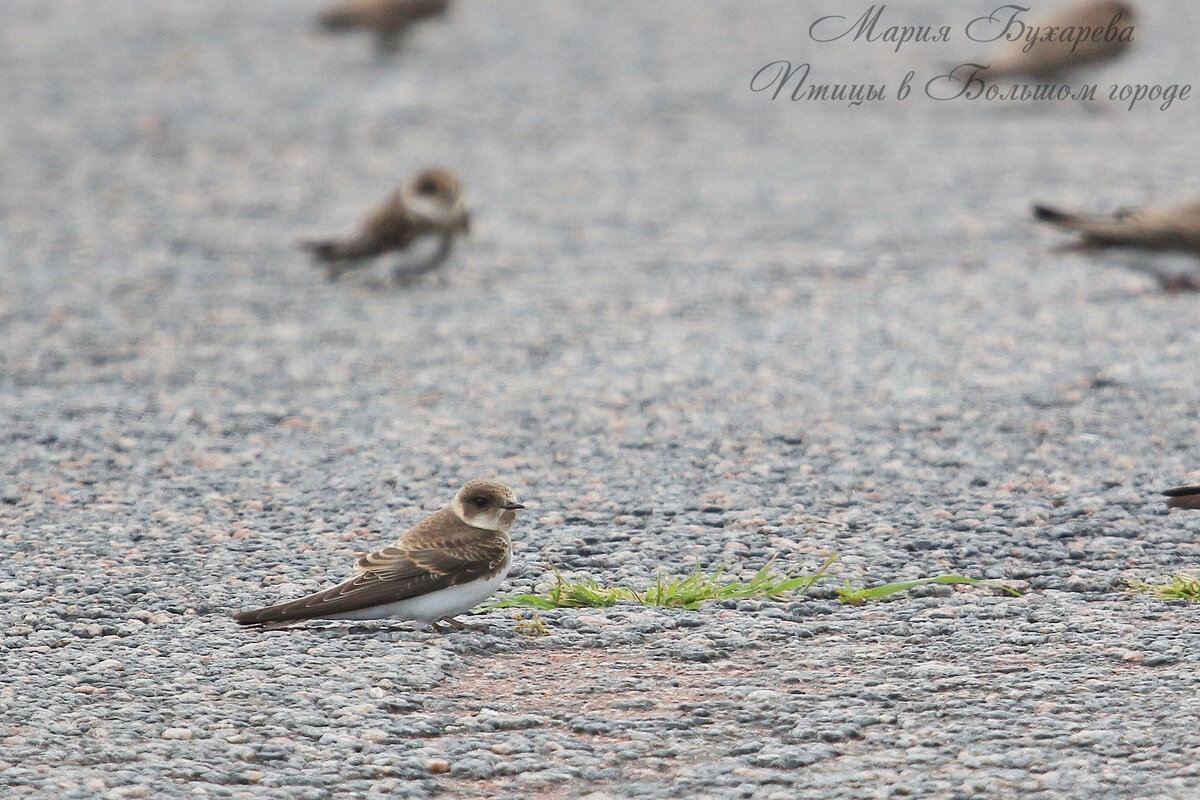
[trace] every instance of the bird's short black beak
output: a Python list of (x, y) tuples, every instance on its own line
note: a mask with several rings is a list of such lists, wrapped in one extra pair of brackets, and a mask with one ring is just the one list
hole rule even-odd
[(507, 510), (514, 510), (523, 509), (526, 507), (524, 505), (517, 503), (508, 503), (501, 506), (502, 509)]

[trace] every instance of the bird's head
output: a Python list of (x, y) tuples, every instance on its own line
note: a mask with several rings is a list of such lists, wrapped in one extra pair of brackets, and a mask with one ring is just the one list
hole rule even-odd
[(469, 229), (469, 214), (462, 201), (461, 184), (457, 176), (449, 170), (435, 167), (421, 170), (405, 184), (401, 191), (406, 207), (436, 228), (467, 233)]
[(457, 494), (451, 504), (452, 511), (467, 524), (473, 527), (497, 531), (507, 531), (515, 522), (517, 510), (525, 508), (516, 499), (512, 489), (498, 482), (485, 479), (475, 479), (464, 485)]

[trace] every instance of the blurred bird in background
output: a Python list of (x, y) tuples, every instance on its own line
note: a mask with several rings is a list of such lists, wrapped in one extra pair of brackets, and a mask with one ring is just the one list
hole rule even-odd
[(322, 30), (333, 33), (342, 33), (360, 30), (372, 32), (375, 37), (375, 50), (381, 56), (388, 56), (398, 51), (408, 30), (417, 22), (443, 15), (449, 7), (449, 0), (346, 0), (340, 4), (329, 8), (318, 16), (318, 25)]
[(438, 249), (428, 260), (414, 265), (399, 265), (393, 271), (394, 282), (404, 283), (432, 271), (442, 264), (450, 254), (455, 236), (469, 232), (469, 214), (461, 200), (461, 184), (457, 176), (449, 170), (435, 167), (420, 171), (365, 218), (356, 230), (347, 236), (304, 241), (300, 245), (322, 263), (330, 280), (336, 280), (346, 272), (365, 265), (368, 260), (389, 252), (405, 250), (419, 239), (429, 236), (438, 238)]
[[(1029, 78), (1045, 81), (1059, 81), (1080, 68), (1110, 61), (1127, 51), (1131, 43), (1128, 37), (1101, 37), (1097, 40), (1080, 35), (1078, 39), (1067, 37), (1044, 40), (1039, 36), (1032, 45), (1023, 37), (1005, 42), (984, 61), (989, 67), (980, 76), (986, 79)], [(1046, 18), (1029, 22), (1029, 27), (1045, 31), (1055, 28), (1059, 31), (1084, 29), (1106, 31), (1111, 24), (1119, 30), (1135, 25), (1135, 15), (1132, 6), (1121, 0), (1085, 0), (1054, 9)]]
[[(1158, 280), (1163, 289), (1174, 292), (1200, 290), (1200, 276), (1195, 269), (1200, 258), (1200, 202), (1182, 205), (1121, 210), (1109, 215), (1089, 215), (1069, 212), (1041, 204), (1032, 207), (1036, 219), (1066, 230), (1078, 232), (1081, 238), (1061, 249), (1077, 252), (1111, 254), (1107, 260), (1150, 275)], [(1182, 271), (1167, 268), (1181, 261), (1186, 268)]]

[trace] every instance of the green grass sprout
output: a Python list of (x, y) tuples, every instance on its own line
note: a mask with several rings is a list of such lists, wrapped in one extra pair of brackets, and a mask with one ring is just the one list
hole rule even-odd
[(815, 574), (794, 576), (775, 572), (772, 561), (747, 580), (723, 580), (724, 567), (706, 575), (699, 567), (689, 576), (669, 577), (659, 572), (650, 588), (640, 592), (624, 585), (603, 588), (591, 576), (585, 576), (570, 582), (556, 569), (554, 585), (545, 594), (525, 594), (503, 600), (487, 608), (527, 607), (542, 610), (557, 608), (608, 608), (621, 601), (631, 601), (641, 605), (695, 610), (708, 602), (755, 598), (782, 600), (806, 593), (817, 581), (827, 577), (827, 571), (837, 558), (834, 553)]
[(623, 600), (637, 600), (636, 592), (621, 586), (607, 588), (601, 587), (590, 575), (569, 583), (556, 568), (555, 570), (556, 583), (545, 595), (524, 594), (501, 601), (486, 608), (528, 607), (541, 610), (560, 608), (608, 608)]
[(541, 618), (536, 611), (531, 611), (528, 617), (518, 613), (514, 617), (517, 621), (514, 630), (518, 633), (526, 636), (535, 637), (539, 637), (552, 635), (545, 623)]
[(1187, 574), (1177, 574), (1173, 576), (1171, 584), (1151, 584), (1140, 581), (1130, 581), (1130, 591), (1147, 594), (1158, 599), (1170, 601), (1179, 600), (1194, 602), (1200, 602), (1200, 578)]
[(920, 586), (931, 584), (952, 584), (990, 587), (1002, 590), (1013, 596), (1020, 596), (1020, 592), (1008, 587), (993, 582), (955, 575), (940, 576), (910, 581), (894, 582), (871, 588), (854, 590), (847, 580), (844, 588), (838, 590), (838, 597), (843, 603), (854, 606), (861, 606), (872, 600), (876, 600), (900, 592), (907, 591)]
[[(639, 605), (694, 610), (709, 602), (759, 598), (783, 601), (805, 595), (818, 581), (831, 577), (827, 573), (838, 557), (834, 553), (814, 574), (802, 575), (781, 574), (775, 571), (773, 559), (747, 580), (724, 579), (724, 567), (707, 574), (699, 566), (691, 575), (670, 577), (659, 571), (647, 590), (639, 591), (623, 585), (603, 587), (588, 575), (569, 581), (555, 568), (555, 584), (542, 594), (525, 594), (505, 599), (484, 609), (524, 607), (542, 610), (561, 608), (608, 608), (622, 601), (631, 601)], [(894, 582), (870, 588), (854, 589), (847, 579), (844, 588), (836, 590), (838, 598), (847, 605), (856, 606), (928, 584), (951, 584), (989, 587), (1020, 597), (1020, 592), (1004, 585), (959, 575), (943, 575), (918, 580)], [(1148, 587), (1163, 590), (1165, 599), (1200, 599), (1200, 580), (1178, 575), (1174, 587)]]

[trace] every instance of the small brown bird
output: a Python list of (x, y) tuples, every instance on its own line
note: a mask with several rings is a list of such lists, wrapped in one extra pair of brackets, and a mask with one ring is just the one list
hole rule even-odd
[(376, 52), (382, 56), (389, 55), (397, 51), (405, 35), (414, 23), (443, 15), (449, 6), (449, 0), (347, 0), (320, 13), (317, 24), (325, 31), (336, 33), (363, 30), (374, 32)]
[[(1040, 204), (1033, 205), (1035, 219), (1081, 234), (1081, 239), (1065, 249), (1086, 252), (1113, 250), (1148, 254), (1182, 254), (1192, 257), (1200, 257), (1200, 203), (1182, 205), (1120, 210), (1111, 215), (1087, 215), (1068, 212)], [(1153, 275), (1167, 291), (1192, 291), (1200, 289), (1200, 275), (1165, 271), (1151, 258), (1144, 263), (1127, 262), (1125, 266)]]
[(524, 508), (509, 487), (491, 480), (475, 479), (464, 485), (449, 504), (425, 519), (389, 546), (360, 558), (355, 565), (358, 575), (332, 588), (297, 600), (234, 615), (239, 624), (273, 630), (311, 619), (342, 619), (365, 620), (390, 619), (417, 621), (441, 630), (436, 622), (443, 619), (456, 628), (466, 627), (453, 618), (490, 597), (508, 574), (511, 562), (511, 545), (508, 533), (514, 523), (517, 510)]
[[(1131, 44), (1132, 32), (1125, 36), (1100, 36), (1098, 41), (1082, 35), (1082, 29), (1106, 31), (1112, 24), (1119, 32), (1134, 26), (1135, 15), (1132, 6), (1120, 0), (1084, 0), (1057, 8), (1044, 19), (1031, 22), (1027, 30), (1038, 29), (1039, 35), (1031, 47), (1025, 36), (1004, 43), (986, 61), (988, 68), (981, 76), (987, 79), (1025, 77), (1044, 80), (1057, 80), (1077, 68), (1111, 60), (1125, 52)], [(1041, 33), (1050, 30), (1079, 32), (1079, 39), (1058, 35), (1049, 40), (1041, 39)]]
[(1200, 486), (1186, 486), (1169, 489), (1162, 493), (1169, 498), (1168, 503), (1169, 507), (1192, 509), (1200, 509)]
[(431, 271), (445, 261), (451, 251), (454, 236), (469, 233), (469, 214), (462, 202), (460, 181), (452, 172), (439, 168), (429, 168), (421, 171), (396, 191), (377, 209), (367, 216), (354, 233), (344, 237), (301, 242), (301, 246), (324, 263), (329, 280), (336, 280), (345, 272), (364, 265), (364, 261), (392, 251), (404, 250), (424, 236), (437, 236), (439, 240), (438, 250), (425, 263), (397, 267), (393, 272), (393, 279), (399, 284)]

